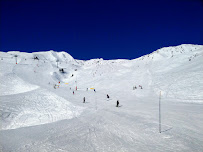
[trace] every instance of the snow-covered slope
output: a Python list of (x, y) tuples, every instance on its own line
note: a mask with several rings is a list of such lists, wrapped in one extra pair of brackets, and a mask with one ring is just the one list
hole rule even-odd
[[(10, 52), (0, 52), (0, 115), (1, 119), (0, 144), (0, 150), (5, 151), (202, 151), (203, 133), (203, 109), (203, 46), (197, 45), (184, 44), (179, 46), (162, 48), (152, 53), (133, 60), (124, 60), (122, 59), (114, 60), (92, 59), (87, 61), (75, 60), (72, 56), (65, 52), (56, 52), (52, 51), (42, 52), (26, 53), (14, 51)], [(160, 92), (161, 92), (162, 118), (162, 133), (160, 134), (158, 130), (158, 105)], [(115, 107), (117, 99), (120, 101), (120, 108)], [(87, 103), (82, 103), (85, 96)], [(108, 93), (111, 99), (105, 98)], [(136, 90), (132, 88), (136, 86)]]

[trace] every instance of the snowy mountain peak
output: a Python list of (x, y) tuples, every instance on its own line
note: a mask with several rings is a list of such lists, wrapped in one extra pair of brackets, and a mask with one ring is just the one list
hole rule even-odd
[(165, 47), (157, 50), (147, 55), (145, 55), (139, 58), (139, 60), (155, 60), (153, 61), (159, 60), (157, 61), (162, 60), (169, 59), (174, 57), (175, 58), (180, 56), (184, 56), (184, 59), (190, 60), (195, 57), (202, 55), (202, 51), (203, 47), (202, 45), (183, 44), (178, 46)]

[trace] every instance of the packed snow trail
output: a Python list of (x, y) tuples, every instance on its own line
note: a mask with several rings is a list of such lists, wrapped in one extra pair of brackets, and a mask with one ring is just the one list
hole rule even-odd
[[(203, 142), (203, 86), (203, 47), (198, 45), (182, 45), (175, 47), (162, 48), (148, 55), (132, 60), (112, 60), (94, 59), (86, 61), (78, 60), (74, 60), (68, 53), (55, 51), (30, 53), (12, 52), (4, 53), (0, 51), (0, 56), (4, 58), (0, 62), (0, 76), (1, 82), (0, 99), (1, 103), (0, 112), (1, 119), (0, 146), (1, 151), (80, 151), (106, 151), (161, 151), (184, 151), (188, 152), (195, 151), (199, 152), (203, 151), (203, 147), (201, 143)], [(159, 134), (158, 121), (158, 103), (160, 90), (162, 93), (161, 101), (162, 121), (162, 132)], [(18, 64), (15, 64), (14, 54), (18, 54)], [(115, 107), (118, 99), (121, 107)], [(58, 70), (64, 68), (64, 73)], [(107, 93), (111, 98), (107, 100)], [(86, 103), (82, 103), (85, 96)], [(134, 85), (138, 88), (133, 90)], [(140, 84), (144, 89), (139, 88)], [(33, 59), (37, 57), (39, 60)], [(77, 85), (77, 92), (75, 89)]]
[[(116, 108), (115, 105), (110, 108), (107, 107), (102, 109), (89, 109), (80, 116), (69, 120), (65, 120), (55, 123), (25, 128), (18, 128), (20, 129), (2, 131), (0, 136), (4, 139), (3, 144), (4, 145), (3, 150), (8, 151), (16, 150), (17, 151), (68, 151), (175, 151), (201, 151), (203, 147), (202, 146), (202, 114), (201, 110), (203, 107), (198, 105), (192, 104), (186, 113), (185, 108), (189, 106), (182, 103), (166, 105), (162, 105), (167, 109), (163, 115), (167, 115), (163, 125), (163, 132), (158, 134), (158, 126), (157, 121), (158, 109), (151, 104), (155, 101), (147, 100), (149, 101), (139, 99), (139, 101), (134, 104), (127, 104), (134, 101), (125, 102), (122, 108)], [(81, 101), (80, 104), (88, 107), (90, 103), (84, 104)], [(16, 135), (10, 139), (10, 135)], [(18, 139), (23, 137), (24, 141)], [(5, 146), (7, 145), (13, 145), (13, 146)], [(13, 144), (17, 145), (17, 148)], [(190, 123), (194, 121), (191, 125)], [(172, 130), (165, 131), (169, 129)]]

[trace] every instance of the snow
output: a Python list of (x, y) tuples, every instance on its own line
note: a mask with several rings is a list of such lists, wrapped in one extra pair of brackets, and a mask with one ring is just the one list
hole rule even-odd
[[(6, 52), (0, 52), (0, 116), (1, 120), (0, 141), (0, 151), (14, 151), (18, 152), (29, 151), (76, 151), (80, 152), (103, 151), (124, 151), (151, 151), (161, 152), (170, 151), (190, 151), (202, 152), (203, 150), (203, 82), (203, 46), (199, 45), (184, 44), (179, 46), (162, 48), (149, 54), (133, 60), (126, 60), (122, 59), (114, 60), (93, 59), (85, 61), (75, 59), (66, 52), (58, 52), (50, 51), (27, 53), (18, 51)], [(162, 132), (159, 134), (159, 96), (161, 90), (161, 110)], [(120, 103), (120, 107), (115, 107), (118, 99)], [(60, 72), (58, 68), (64, 68), (64, 73)], [(86, 103), (83, 103), (83, 97), (86, 97)], [(110, 99), (105, 98), (109, 93)], [(14, 55), (18, 55), (16, 62)], [(33, 60), (35, 56), (40, 60)], [(138, 89), (132, 90), (135, 85)], [(144, 89), (139, 88), (140, 84)], [(77, 84), (78, 91), (75, 90)], [(95, 88), (96, 92), (94, 90), (89, 88)]]
[(43, 89), (39, 89), (39, 90), (32, 91), (28, 93), (24, 93), (19, 95), (7, 96), (2, 96), (2, 100), (7, 102), (3, 103), (1, 106), (3, 107), (2, 111), (2, 130), (13, 129), (29, 126), (38, 125), (53, 122), (64, 119), (70, 119), (77, 116), (81, 113), (83, 108), (77, 107), (76, 107), (72, 104), (63, 98), (54, 94), (53, 93)]

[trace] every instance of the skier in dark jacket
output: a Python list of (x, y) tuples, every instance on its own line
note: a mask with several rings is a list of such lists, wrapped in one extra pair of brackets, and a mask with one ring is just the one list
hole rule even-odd
[(109, 98), (109, 95), (107, 93), (107, 98)]
[(85, 96), (83, 99), (83, 103), (85, 103)]
[(116, 107), (120, 106), (119, 105), (119, 100), (117, 100), (117, 106)]

